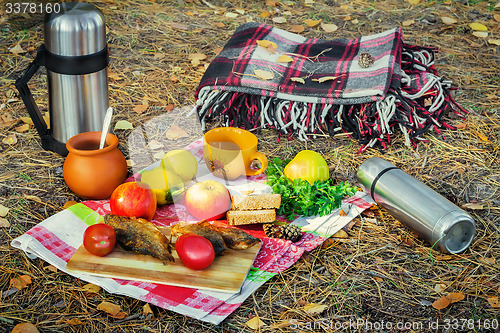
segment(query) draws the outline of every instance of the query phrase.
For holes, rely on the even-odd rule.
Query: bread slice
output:
[[[233,210],[229,210],[226,214],[226,218],[229,225],[240,225],[262,223],[269,223],[275,221],[276,217],[276,213],[274,209],[268,209],[266,210],[257,210],[249,211]]]
[[[281,194],[262,194],[260,195],[255,195],[237,196],[239,195],[232,196],[232,210],[249,210],[272,209],[276,209],[280,207],[281,203]]]

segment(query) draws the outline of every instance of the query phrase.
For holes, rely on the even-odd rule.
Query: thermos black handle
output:
[[[42,147],[47,150],[55,151],[55,140],[51,137],[49,129],[42,116],[28,86],[29,81],[38,70],[40,66],[44,66],[45,62],[45,49],[43,47],[39,49],[35,58],[27,68],[23,76],[15,81],[15,85],[25,105],[38,133],[41,138]]]

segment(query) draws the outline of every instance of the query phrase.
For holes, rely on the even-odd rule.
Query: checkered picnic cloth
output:
[[[212,120],[220,121],[227,126],[250,128],[272,128],[289,137],[296,135],[302,141],[320,134],[334,135],[346,132],[361,143],[361,151],[374,146],[385,148],[389,144],[394,130],[398,129],[404,134],[406,146],[415,146],[425,132],[432,127],[440,134],[439,127],[454,128],[443,120],[444,113],[450,110],[461,116],[467,112],[455,102],[450,94],[451,82],[442,80],[433,68],[435,48],[406,45],[402,39],[402,30],[398,28],[372,35],[353,39],[311,39],[263,24],[251,22],[238,27],[221,52],[209,65],[196,91],[197,104],[196,109],[203,125]],[[363,53],[370,55],[374,61],[370,67],[362,68],[357,61]]]
[[[87,227],[102,220],[104,215],[110,212],[109,200],[87,201],[72,206],[44,220],[22,235],[13,240],[11,246],[22,250],[32,259],[39,257],[61,270],[80,279],[100,286],[108,292],[128,296],[191,317],[211,323],[218,324],[234,311],[254,292],[268,280],[292,266],[305,251],[311,251],[336,232],[346,225],[361,212],[375,204],[367,194],[360,192],[344,200],[341,207],[329,215],[321,217],[299,218],[293,222],[301,227],[305,233],[297,243],[284,240],[265,237],[262,231],[252,233],[262,239],[262,245],[242,286],[240,293],[235,294],[113,278],[107,278],[66,271],[66,264],[82,244],[83,234]],[[157,225],[168,226],[181,220],[188,221],[195,221],[182,204],[164,206],[158,209],[152,221]],[[202,141],[198,140],[187,147],[197,158],[202,156]],[[247,180],[260,183],[265,182],[265,175],[259,175]]]

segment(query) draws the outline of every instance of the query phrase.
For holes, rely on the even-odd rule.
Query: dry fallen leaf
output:
[[[111,303],[112,302],[103,301],[97,306],[97,310],[100,310],[105,312],[111,315],[112,316],[114,316],[121,312],[121,307],[118,305]]]
[[[302,22],[307,26],[307,27],[312,28],[320,24],[322,20],[320,19],[316,20],[312,19],[307,19]]]
[[[181,138],[188,137],[189,135],[187,132],[176,124],[174,124],[167,130],[165,135],[167,139],[172,140],[177,140]]]
[[[257,69],[255,70],[254,71],[255,75],[260,79],[265,80],[269,80],[274,78],[274,74],[271,72],[263,70]]]
[[[449,300],[444,296],[442,296],[442,297],[432,303],[432,307],[438,310],[440,310],[445,308],[450,304],[450,300]]]
[[[158,141],[153,139],[148,144],[148,148],[154,150],[165,147],[163,146],[165,145]]]
[[[224,16],[230,18],[236,18],[240,15],[239,14],[230,12],[226,12]]]
[[[500,46],[500,39],[488,39],[488,43],[493,45]]]
[[[415,20],[411,19],[407,20],[406,20],[402,22],[402,25],[405,27],[413,25],[415,22]]]
[[[460,301],[464,299],[465,297],[465,295],[461,292],[452,292],[447,294],[446,297],[450,302],[451,303],[455,303]]]
[[[479,38],[487,38],[488,36],[488,32],[484,31],[476,31],[472,32],[473,35]]]
[[[324,31],[328,33],[335,32],[338,28],[338,26],[334,24],[321,23],[321,27]]]
[[[154,314],[148,302],[142,307],[142,311],[143,315],[147,318],[148,316],[150,317],[154,317]]]
[[[342,75],[340,76],[327,76],[321,77],[318,79],[313,79],[311,80],[316,81],[320,83],[321,83],[332,80],[335,80],[342,76]]]
[[[21,133],[25,132],[29,130],[30,126],[29,124],[25,124],[15,127],[15,131]]]
[[[58,271],[57,267],[56,267],[52,265],[48,265],[46,266],[42,269],[47,270],[48,270],[48,271],[56,273]]]
[[[435,290],[438,294],[439,293],[443,291],[447,288],[447,285],[443,283],[439,283],[434,286],[434,292]]]
[[[10,209],[5,206],[1,204],[0,205],[0,217],[5,217],[8,213]]]
[[[496,296],[491,297],[487,298],[487,300],[491,307],[495,308],[499,308],[500,306],[499,298]]]
[[[480,23],[473,22],[475,23],[469,23],[470,28],[476,31],[486,31],[489,29],[486,26]]]
[[[279,57],[278,56],[277,62],[282,63],[288,63],[293,61],[294,59],[287,55],[284,54]]]
[[[494,14],[494,19],[498,22],[500,22],[500,14]]]
[[[305,84],[305,80],[303,78],[297,77],[293,77],[289,79],[294,82],[298,82],[304,84]]]
[[[341,229],[341,230],[338,231],[331,237],[336,238],[342,238],[344,239],[349,237],[346,231],[345,231]]]
[[[321,314],[328,306],[323,304],[315,303],[309,303],[304,306],[303,309],[307,314],[312,315],[312,316]]]
[[[10,223],[6,218],[2,217],[0,217],[0,227],[5,228],[6,228],[10,227]]]
[[[141,105],[136,105],[133,109],[133,111],[137,113],[137,114],[141,114],[147,110],[148,106],[147,104],[139,104]]]
[[[89,283],[85,285],[79,290],[87,294],[98,294],[101,289],[101,287],[97,285],[90,283]]]
[[[202,61],[208,58],[207,57],[205,54],[199,53],[193,53],[195,54],[190,54],[188,57],[191,62],[192,66],[195,67],[199,66],[201,62]]]
[[[187,31],[188,29],[188,27],[186,25],[178,23],[173,22],[172,24],[171,22],[171,28],[178,30],[183,30]]]
[[[73,200],[68,200],[70,201],[65,202],[63,206],[63,209],[66,209],[76,204],[77,204],[77,202]]]
[[[33,282],[30,276],[26,275],[22,275],[11,279],[10,282],[10,287],[12,287],[16,288],[20,290]]]
[[[277,49],[277,45],[274,42],[266,40],[257,40],[256,42],[258,46],[260,46],[264,48],[273,54],[275,53]]]
[[[418,5],[421,1],[419,0],[407,0],[410,5]]]
[[[290,319],[285,320],[278,323],[274,324],[268,327],[272,330],[276,330],[277,329],[289,327],[289,326],[294,325],[294,320]]]
[[[18,44],[17,44],[13,47],[9,49],[10,52],[16,54],[20,54],[28,52],[22,48],[19,42]]]
[[[17,142],[17,138],[15,134],[16,133],[11,133],[2,139],[2,141],[4,144],[11,145],[15,145]]]
[[[215,25],[214,26],[218,27],[219,28],[224,28],[225,26],[225,24],[221,22],[217,22],[213,24]]]
[[[119,130],[132,129],[134,128],[132,124],[129,122],[125,120],[118,120],[115,125],[114,130]]]
[[[77,318],[70,318],[72,319],[67,319],[63,321],[66,325],[67,324],[74,326],[79,325],[83,325],[86,323]]]
[[[260,14],[260,15],[262,18],[266,18],[271,16],[271,13],[267,10],[265,10],[265,11]]]
[[[294,25],[287,31],[291,31],[290,32],[298,34],[301,33],[305,30],[304,26],[300,25]]]
[[[11,333],[38,333],[39,331],[36,327],[36,326],[30,323],[19,323],[21,324],[17,324],[12,330]]]
[[[448,24],[449,25],[457,23],[458,21],[457,19],[446,16],[442,16],[441,19],[444,24]]]
[[[266,325],[257,315],[246,322],[246,324],[250,329],[257,330]]]
[[[476,210],[480,210],[483,209],[483,204],[475,203],[466,203],[462,205],[461,204],[461,208],[466,209]]]
[[[282,17],[273,17],[272,21],[275,23],[280,24],[286,23],[287,22],[286,18]]]

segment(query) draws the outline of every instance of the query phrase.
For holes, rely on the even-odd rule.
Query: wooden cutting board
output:
[[[232,293],[238,293],[261,246],[261,242],[248,249],[244,250],[234,250],[228,249],[221,255],[216,257],[211,265],[203,270],[193,270],[184,266],[179,258],[174,248],[172,252],[175,262],[170,262],[166,266],[160,260],[147,255],[143,255],[124,250],[118,246],[109,254],[103,257],[99,257],[91,254],[82,245],[71,258],[67,264],[67,270],[71,272],[106,277],[141,281],[185,287]],[[170,228],[159,227],[169,238]]]

